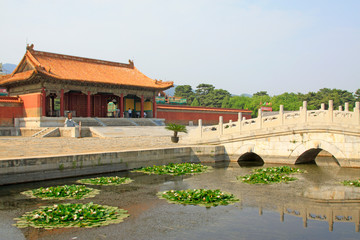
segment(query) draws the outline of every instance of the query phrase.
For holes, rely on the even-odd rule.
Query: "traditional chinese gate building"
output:
[[[110,116],[108,109],[110,105],[120,110],[120,117],[124,117],[124,113],[130,108],[132,111],[139,112],[142,118],[145,111],[148,117],[156,117],[156,104],[155,97],[159,91],[165,90],[173,86],[173,82],[164,82],[152,79],[146,76],[135,67],[133,62],[129,60],[128,64],[92,59],[39,51],[34,50],[32,45],[27,47],[27,51],[13,73],[0,77],[0,87],[6,88],[10,97],[19,96],[23,102],[24,108],[24,117],[64,117],[66,112],[72,112],[75,117],[105,117]]]

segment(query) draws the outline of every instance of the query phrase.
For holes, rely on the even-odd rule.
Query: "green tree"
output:
[[[231,95],[228,91],[221,89],[215,89],[211,91],[206,95],[202,98],[202,106],[213,107],[221,108],[223,101],[226,97],[230,97]]]
[[[269,96],[267,92],[268,91],[259,91],[261,92],[257,92],[252,95],[254,96]]]
[[[222,103],[221,108],[230,108],[231,107],[230,102],[230,96],[226,96],[223,100]]]
[[[360,89],[357,89],[355,93],[354,92],[355,101],[360,101]]]
[[[180,85],[176,87],[175,90],[174,96],[179,97],[186,98],[187,100],[187,104],[189,104],[194,100],[195,94],[193,91],[191,86],[189,85]]]
[[[199,102],[196,97],[191,104],[191,106],[200,106]]]
[[[299,96],[298,94],[292,93],[288,93],[286,92],[282,94],[272,97],[271,100],[273,111],[279,111],[280,105],[282,105],[284,106],[284,110],[289,111],[297,111],[302,105],[302,101]]]

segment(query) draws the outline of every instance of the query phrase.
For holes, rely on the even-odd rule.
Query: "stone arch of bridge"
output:
[[[295,164],[305,163],[313,161],[320,152],[321,150],[325,150],[326,151],[332,155],[338,160],[339,159],[345,159],[346,157],[344,153],[334,144],[326,141],[320,140],[312,140],[301,143],[297,146],[292,152],[289,157],[290,158],[296,158]]]
[[[239,157],[237,161],[240,166],[260,166],[264,165],[264,160],[257,154],[253,152],[247,152],[245,153]]]
[[[234,154],[234,158],[237,159],[238,162],[253,162],[263,166],[264,162],[262,158],[258,153],[257,155],[257,150],[255,144],[244,144],[246,145],[242,145],[239,149],[236,150]]]

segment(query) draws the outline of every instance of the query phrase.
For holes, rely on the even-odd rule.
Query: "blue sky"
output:
[[[265,91],[272,95],[288,92],[300,92],[305,93],[323,88],[336,88],[355,92],[360,86],[360,0],[354,0],[224,0],[220,1],[202,0],[183,1],[161,0],[141,0],[117,1],[113,0],[61,1],[31,0],[8,1],[0,0],[0,18],[2,29],[0,40],[0,62],[18,64],[25,51],[26,43],[33,43],[37,50],[73,55],[119,62],[125,62],[133,58],[136,67],[151,78],[172,81],[178,85],[190,84],[194,89],[199,83],[208,83],[235,94],[250,93]]]

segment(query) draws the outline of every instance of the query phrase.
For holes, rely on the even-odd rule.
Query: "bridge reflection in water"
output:
[[[307,206],[298,207],[300,206],[286,205],[278,208],[277,210],[280,214],[280,221],[283,222],[285,221],[285,215],[289,215],[302,218],[304,228],[308,227],[308,220],[312,220],[328,222],[329,227],[329,231],[333,231],[334,222],[342,222],[351,223],[351,222],[355,224],[355,231],[359,233],[360,225],[360,207],[350,206],[343,206],[343,205],[339,207],[335,206],[329,206],[319,205],[315,203],[311,203],[312,206],[305,207]],[[259,215],[263,215],[263,211],[262,207],[259,207]]]

